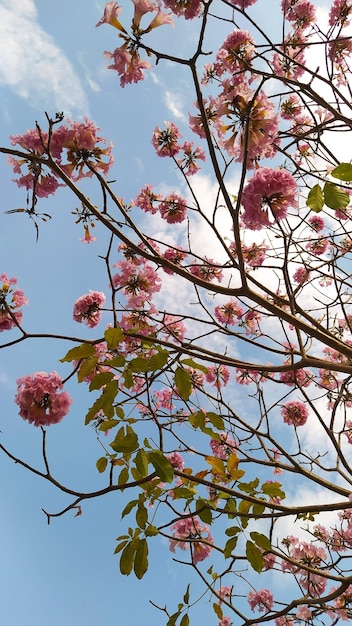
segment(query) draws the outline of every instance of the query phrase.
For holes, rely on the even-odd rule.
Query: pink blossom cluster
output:
[[[89,293],[82,296],[77,299],[74,305],[73,318],[76,322],[83,323],[92,328],[98,325],[101,320],[102,315],[101,310],[101,306],[105,303],[106,298],[103,292],[94,291],[90,290]]]
[[[98,135],[99,128],[92,122],[85,118],[84,122],[72,122],[67,119],[67,125],[61,125],[52,129],[49,146],[49,134],[38,129],[29,130],[23,135],[10,136],[12,145],[18,145],[32,157],[37,156],[44,159],[43,164],[39,161],[8,157],[9,162],[12,166],[15,174],[20,175],[15,181],[19,187],[23,187],[34,192],[37,197],[47,197],[55,192],[60,185],[57,175],[52,171],[45,171],[45,155],[50,155],[66,174],[74,180],[78,180],[84,177],[91,177],[94,170],[106,175],[113,163],[112,144],[105,148],[100,147],[99,143],[106,143],[105,139]],[[23,174],[22,169],[25,165],[29,173]]]
[[[170,550],[175,553],[175,547],[184,550],[190,547],[192,556],[192,561],[196,564],[204,560],[209,557],[214,541],[208,526],[203,524],[196,515],[191,517],[185,517],[180,519],[171,526],[174,538],[170,540]]]
[[[17,278],[13,277],[10,278],[4,273],[0,275],[0,280],[2,283],[0,290],[0,332],[14,328],[21,324],[23,315],[22,311],[17,310],[22,306],[28,304],[28,301],[24,295],[24,292],[20,289],[13,289],[17,282]]]
[[[136,83],[144,78],[143,70],[148,69],[152,67],[149,61],[141,59],[138,50],[138,42],[141,36],[164,24],[173,24],[171,15],[163,12],[160,7],[160,3],[157,5],[150,0],[133,0],[134,6],[134,13],[131,26],[132,33],[132,37],[128,36],[127,32],[118,18],[123,9],[114,1],[108,2],[105,6],[103,15],[96,25],[98,27],[104,24],[108,24],[120,31],[120,35],[124,40],[124,44],[116,49],[112,52],[104,52],[105,57],[113,62],[107,67],[117,72],[120,77],[120,84],[123,88],[126,84]],[[146,14],[151,12],[156,14],[145,29],[141,29],[140,24],[142,17]]]
[[[58,391],[63,389],[63,383],[61,377],[54,371],[50,373],[44,372],[39,372],[17,379],[18,390],[14,400],[20,407],[19,415],[24,419],[37,426],[48,426],[60,422],[69,410],[72,400],[68,393],[64,391]]]
[[[237,445],[234,439],[226,432],[222,432],[220,435],[220,441],[214,439],[210,439],[210,446],[214,455],[215,456],[223,460],[227,460],[228,457],[236,451]]]
[[[262,167],[257,169],[243,190],[242,197],[242,204],[244,208],[243,221],[246,227],[252,230],[257,230],[271,225],[270,216],[275,222],[286,217],[287,211],[289,207],[295,208],[298,206],[297,195],[297,185],[295,180],[291,174],[283,168],[274,169],[266,167]]]
[[[208,367],[208,370],[206,374],[206,381],[214,386],[218,389],[228,384],[230,377],[230,372],[228,368],[221,364],[217,366],[212,366]]]
[[[170,9],[174,15],[179,17],[183,17],[187,20],[193,19],[197,17],[201,13],[203,6],[203,0],[163,0],[166,7]]]
[[[292,401],[289,401],[284,404],[281,410],[281,412],[284,422],[290,425],[298,426],[302,426],[306,423],[308,418],[309,412],[306,405],[303,402],[296,400]]]
[[[312,597],[320,597],[325,591],[327,584],[327,579],[323,574],[312,573],[303,566],[317,570],[325,568],[327,554],[324,548],[312,542],[299,541],[296,537],[290,536],[288,539],[289,555],[293,562],[284,560],[282,562],[282,567],[283,571],[289,571],[295,574],[301,587]]]
[[[176,162],[183,173],[187,176],[192,175],[199,171],[200,167],[198,161],[205,161],[205,153],[199,146],[194,149],[194,143],[187,141],[181,144],[178,141],[181,136],[180,131],[174,123],[165,121],[165,129],[155,128],[152,137],[152,143],[158,156],[163,157],[174,157],[178,155]]]
[[[233,325],[239,322],[242,317],[244,312],[241,306],[233,299],[222,305],[215,306],[215,316],[218,321],[222,324],[226,325]]]
[[[269,612],[272,608],[274,603],[274,599],[272,593],[268,589],[264,588],[257,592],[251,590],[247,597],[248,602],[251,609],[253,612],[256,608],[260,612],[265,612],[265,613]]]
[[[180,471],[183,471],[184,467],[184,461],[182,456],[176,451],[173,452],[168,454],[166,454],[166,457],[174,468]]]
[[[132,260],[122,260],[114,265],[119,270],[112,278],[114,287],[117,291],[121,289],[126,298],[128,308],[137,309],[143,308],[144,304],[151,299],[153,294],[161,290],[161,280],[156,270],[146,261],[142,257]]]
[[[135,205],[136,205],[145,211],[154,214],[158,212],[165,221],[171,224],[183,222],[186,218],[188,206],[185,199],[178,194],[172,193],[164,197],[160,194],[154,194],[150,185],[147,185],[141,189],[135,200]]]

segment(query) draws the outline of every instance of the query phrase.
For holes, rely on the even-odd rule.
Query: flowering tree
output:
[[[59,371],[31,373],[19,378],[16,399],[20,416],[42,430],[44,471],[34,468],[0,443],[1,452],[70,495],[72,501],[62,510],[47,514],[48,521],[72,510],[80,512],[85,500],[118,491],[132,495],[121,516],[129,521],[116,546],[121,574],[142,578],[148,569],[148,547],[164,536],[176,563],[201,579],[207,601],[211,598],[214,624],[334,624],[351,619],[352,475],[349,458],[352,435],[351,396],[352,318],[349,264],[352,247],[350,195],[352,165],[343,159],[336,136],[349,140],[351,129],[350,55],[352,47],[347,28],[352,17],[352,0],[333,0],[329,10],[329,24],[324,30],[319,23],[316,6],[308,0],[283,0],[274,40],[251,16],[256,0],[164,0],[164,4],[135,0],[131,27],[117,2],[108,2],[97,26],[116,28],[119,47],[105,55],[123,87],[143,80],[151,65],[167,61],[187,67],[195,88],[190,104],[189,135],[184,139],[173,120],[156,126],[152,134],[152,149],[178,173],[172,193],[147,182],[130,204],[118,196],[118,185],[107,182],[113,166],[112,150],[92,121],[71,122],[59,114],[24,134],[11,137],[12,147],[1,147],[14,171],[17,185],[27,190],[27,209],[19,209],[36,224],[49,217],[38,208],[44,199],[66,186],[81,206],[74,214],[84,229],[84,243],[93,243],[92,229],[97,222],[111,234],[105,257],[107,283],[73,302],[73,320],[94,330],[88,340],[71,337],[72,346],[62,357]],[[102,489],[82,493],[59,483],[50,472],[46,449],[46,428],[65,418],[73,401],[63,386],[72,376],[92,393],[91,406],[86,408],[85,424],[93,424],[104,452],[96,462],[97,471],[107,478]],[[35,337],[26,328],[23,307],[28,303],[15,278],[0,275],[0,330],[5,332],[2,349]],[[153,48],[153,29],[175,25],[181,34],[185,20],[193,20],[196,37],[193,55],[185,59]],[[176,606],[161,608],[166,626],[188,626],[193,602],[188,585]],[[207,35],[219,20],[228,32],[214,53],[207,52]],[[206,197],[198,183],[201,166],[210,168],[215,192]],[[94,204],[79,185],[88,176],[100,192],[100,204]],[[275,595],[275,581],[280,572],[287,578],[287,597]],[[102,310],[110,316],[108,328],[101,329]],[[305,501],[297,492],[317,494],[316,500]],[[168,237],[157,235],[166,221]]]

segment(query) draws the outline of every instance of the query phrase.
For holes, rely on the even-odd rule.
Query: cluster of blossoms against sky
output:
[[[234,162],[241,163],[247,172],[239,202],[241,231],[272,231],[275,238],[286,218],[300,216],[299,188],[293,173],[312,152],[306,137],[315,123],[314,114],[322,122],[330,118],[317,110],[307,117],[303,100],[291,92],[281,97],[279,106],[262,88],[261,77],[251,71],[257,54],[256,43],[249,32],[235,28],[226,38],[215,55],[214,62],[206,65],[201,80],[205,92],[204,105],[212,141]],[[172,381],[160,379],[161,388],[148,387],[148,400],[144,400],[145,382],[144,371],[132,373],[129,387],[116,364],[140,357],[151,359],[160,354],[153,343],[154,338],[180,352],[187,335],[186,316],[169,314],[157,308],[155,301],[163,286],[163,272],[169,276],[178,271],[200,288],[229,284],[227,272],[241,251],[245,273],[257,270],[274,258],[277,249],[266,242],[238,244],[233,235],[226,240],[227,265],[181,247],[146,238],[132,249],[121,243],[117,251],[118,261],[111,263],[110,286],[115,309],[120,311],[116,324],[125,334],[115,351],[100,339],[91,346],[91,356],[73,362],[77,370],[89,361],[94,364],[81,380],[91,386],[97,373],[117,382],[121,391],[128,389],[129,400],[139,397],[135,407],[143,418],[150,418],[154,410],[173,417],[177,410],[180,418],[192,418],[192,411],[181,410],[182,388]],[[26,155],[8,157],[18,185],[33,193],[33,198],[47,198],[62,185],[59,169],[74,182],[98,174],[106,177],[113,163],[112,148],[99,133],[96,124],[86,119],[82,122],[56,120],[48,134],[37,128],[11,138],[12,146],[19,146]],[[232,381],[242,385],[276,382],[285,389],[284,399],[277,403],[282,429],[296,433],[313,419],[308,403],[301,400],[310,385],[329,398],[328,409],[333,406],[333,397],[343,393],[344,379],[334,369],[334,364],[343,364],[348,359],[334,349],[324,348],[322,358],[331,368],[294,367],[294,355],[301,354],[289,334],[291,328],[287,325],[285,342],[276,351],[282,358],[282,370],[275,374],[269,369],[229,368],[223,364],[194,367],[188,363],[184,369],[189,376],[191,391],[218,394]],[[163,5],[146,0],[133,0],[134,9],[130,33],[123,23],[122,6],[109,1],[97,26],[109,24],[118,31],[120,47],[105,53],[110,68],[118,73],[122,87],[141,81],[152,64],[141,56],[138,41],[159,26],[173,24],[174,18],[194,19],[200,16],[204,6],[202,0],[164,0]],[[328,552],[336,553],[352,547],[352,516],[348,512],[341,514],[333,534],[321,525],[314,525],[311,543],[290,536],[284,539],[285,558],[277,562],[275,554],[264,554],[264,569],[276,568],[294,575],[304,593],[318,599],[326,590],[327,578],[315,572],[326,564]],[[18,379],[15,399],[21,417],[36,426],[44,427],[60,422],[68,413],[72,400],[64,388],[64,380],[55,372],[37,372]],[[281,5],[286,25],[290,28],[284,44],[266,59],[271,73],[289,81],[299,81],[304,74],[307,34],[316,19],[315,6],[307,0],[282,0]],[[314,268],[324,266],[327,252],[338,249],[329,241],[325,220],[317,214],[304,220],[304,231],[291,275],[286,278],[296,293],[314,279]],[[170,159],[190,190],[190,178],[199,172],[207,153],[200,145],[183,138],[175,122],[167,121],[153,130],[151,142],[157,156]],[[189,223],[197,207],[178,192],[162,193],[145,183],[127,209],[119,198],[124,213],[144,211],[152,219],[162,218],[177,233]],[[240,336],[253,345],[267,319],[263,313],[244,299],[224,297],[213,304],[209,315],[213,326],[222,335]],[[170,551],[188,550],[195,566],[207,559],[215,548],[209,526],[196,513],[188,516],[188,512],[171,525]],[[22,291],[16,288],[17,279],[1,274],[0,279],[0,331],[22,330],[23,308],[28,302]],[[77,298],[73,306],[73,321],[93,329],[102,324],[104,312],[113,312],[107,305],[104,291],[91,290]],[[218,468],[236,462],[241,442],[224,431],[208,443]],[[282,124],[287,133],[299,138],[292,168],[268,166],[268,160],[280,156]],[[352,51],[352,44],[343,37],[328,47],[328,57],[334,64],[339,84],[343,85],[346,60]],[[344,29],[349,23],[352,12],[352,0],[334,0],[329,15],[329,27]],[[269,589],[250,590],[247,599],[250,610],[265,614],[273,609],[275,599]],[[204,115],[195,106],[189,117],[190,128],[201,143],[205,138]],[[336,316],[336,326],[343,341],[350,341],[352,319],[347,313],[342,320]],[[84,223],[86,244],[95,241],[89,230],[91,216],[84,206],[77,220]],[[181,453],[174,451],[166,456],[175,471],[183,472],[185,462]],[[340,597],[332,601],[331,619],[347,617]],[[294,619],[309,622],[313,616],[307,606],[299,605]],[[232,587],[215,590],[220,605],[233,596]],[[228,4],[243,10],[255,4],[257,0],[230,0]],[[352,420],[346,420],[342,433],[352,445]],[[278,293],[282,310],[291,314],[287,295]],[[339,255],[352,249],[351,241],[339,244]],[[337,213],[342,223],[351,216],[347,208]],[[218,626],[232,626],[230,618],[222,615]],[[99,424],[107,418],[101,410],[93,416]],[[330,286],[326,276],[319,276],[319,287]],[[218,481],[219,489],[230,484],[230,473],[228,480]],[[158,260],[154,263],[138,252],[146,252]],[[286,618],[277,618],[274,625],[284,626]],[[214,488],[213,503],[215,509],[219,497]],[[345,403],[345,408],[352,408],[350,396]],[[280,459],[280,452],[274,449],[273,458]],[[347,587],[344,598],[348,598],[352,591]]]

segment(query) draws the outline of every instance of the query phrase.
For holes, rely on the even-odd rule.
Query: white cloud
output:
[[[8,86],[21,98],[27,101],[30,105],[57,111],[63,110],[67,115],[87,113],[87,105],[85,95],[79,79],[69,61],[53,40],[41,27],[37,21],[37,11],[33,0],[21,0],[21,4],[15,0],[0,0],[0,86]]]

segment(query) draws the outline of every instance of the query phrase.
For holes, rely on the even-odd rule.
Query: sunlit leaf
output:
[[[262,571],[264,564],[264,558],[262,553],[258,547],[250,541],[246,541],[246,556],[248,561],[254,570],[259,573]]]
[[[148,545],[147,540],[144,538],[139,541],[138,546],[135,553],[134,566],[134,573],[138,579],[142,579],[148,568]]]
[[[327,182],[324,186],[324,200],[326,205],[331,208],[335,210],[342,209],[346,208],[350,202],[350,198],[349,194],[342,190],[337,186],[333,183]]]
[[[102,473],[104,472],[106,468],[108,463],[108,459],[106,457],[102,457],[98,459],[96,463],[96,466],[99,472]]]
[[[139,540],[138,538],[129,542],[125,547],[122,552],[120,559],[120,570],[121,574],[125,575],[129,575],[131,573],[134,563],[134,559],[135,553],[138,547]]]
[[[306,204],[310,209],[317,213],[321,211],[324,205],[324,201],[323,192],[319,184],[315,184],[309,192],[307,199]]]
[[[86,343],[87,344],[82,344],[71,349],[67,353],[59,362],[70,362],[75,360],[79,360],[83,358],[86,358],[95,354],[96,354],[95,350],[93,345]]]
[[[175,385],[180,396],[184,400],[188,400],[192,390],[191,376],[184,368],[178,367],[175,372]]]
[[[351,182],[352,180],[352,164],[350,163],[341,163],[331,172],[331,176],[345,182]]]
[[[113,328],[111,327],[105,330],[104,336],[108,349],[111,350],[115,349],[124,338],[124,334],[122,330],[119,328]]]
[[[170,483],[172,482],[174,475],[174,471],[172,466],[166,457],[158,450],[153,450],[148,453],[149,459],[155,470],[157,474],[163,482]]]
[[[250,533],[251,540],[252,539],[255,543],[256,545],[265,550],[270,550],[271,548],[271,543],[268,537],[267,537],[261,533],[259,533],[254,531]]]

